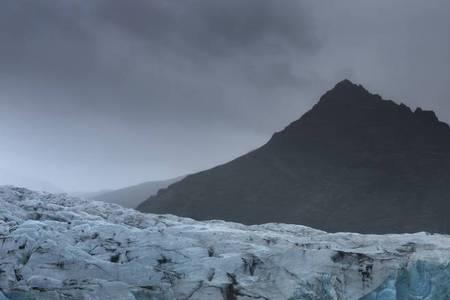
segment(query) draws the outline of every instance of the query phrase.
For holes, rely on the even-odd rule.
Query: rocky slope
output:
[[[331,232],[346,231],[365,233],[397,233],[422,231],[450,233],[450,200],[450,129],[448,125],[439,121],[433,112],[418,109],[413,111],[404,105],[400,105],[370,93],[361,86],[345,80],[326,93],[312,109],[280,132],[276,133],[266,145],[229,163],[189,176],[157,194],[138,207],[140,211],[158,213],[170,213],[200,220],[219,219],[249,224],[279,222],[305,225]]]
[[[340,233],[332,234],[297,225],[270,224],[255,226],[248,226],[220,221],[200,222],[168,215],[144,214],[112,204],[82,200],[65,196],[32,192],[21,188],[0,187],[0,299],[222,299],[226,300],[277,299],[401,299],[448,299],[450,295],[450,237],[423,233],[385,236]]]

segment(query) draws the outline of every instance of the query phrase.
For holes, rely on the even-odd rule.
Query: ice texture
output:
[[[352,233],[328,233],[299,225],[273,224],[250,226],[220,221],[199,222],[170,215],[145,214],[113,204],[85,200],[67,196],[34,192],[21,188],[6,186],[0,188],[0,300],[9,299],[206,299],[242,300],[261,299],[363,299],[367,300],[410,299],[450,299],[450,236],[425,233],[395,235],[363,235]]]

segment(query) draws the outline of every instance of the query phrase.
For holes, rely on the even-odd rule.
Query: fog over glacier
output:
[[[322,92],[339,80],[349,78],[383,94],[408,104],[436,110],[441,120],[450,121],[448,98],[450,75],[450,3],[444,0],[430,1],[413,0],[364,2],[350,1],[240,1],[130,1],[108,0],[79,1],[69,0],[18,1],[8,0],[0,3],[0,121],[2,140],[0,147],[0,163],[3,174],[15,173],[19,179],[4,183],[31,185],[39,181],[64,191],[87,191],[119,187],[144,181],[170,178],[207,168],[229,160],[261,145],[276,131],[305,112]]]

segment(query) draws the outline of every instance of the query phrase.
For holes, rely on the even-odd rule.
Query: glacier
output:
[[[361,299],[365,300],[422,299],[450,299],[450,236],[426,233],[387,235],[364,235],[353,233],[329,233],[298,225],[270,224],[249,226],[221,221],[200,222],[170,215],[145,214],[113,204],[76,198],[65,195],[31,191],[23,188],[4,186],[0,188],[0,299],[128,299],[133,300],[156,299],[213,299],[236,300],[267,299]]]

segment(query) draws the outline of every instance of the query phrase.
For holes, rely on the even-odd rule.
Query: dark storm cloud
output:
[[[287,2],[283,5],[268,0],[256,1],[244,0],[218,1],[168,1],[140,0],[136,1],[96,0],[87,2],[43,0],[39,1],[7,1],[1,12],[2,28],[0,55],[3,77],[26,79],[30,85],[63,87],[70,94],[81,94],[77,102],[85,105],[88,110],[109,110],[122,114],[161,117],[161,112],[172,111],[175,107],[187,110],[180,116],[180,122],[189,122],[199,117],[214,120],[229,120],[229,108],[242,101],[238,95],[234,101],[221,90],[229,87],[228,83],[238,81],[237,92],[248,101],[258,95],[246,95],[249,85],[261,88],[294,87],[302,82],[291,67],[290,60],[312,53],[318,46],[311,28],[308,15],[298,2]],[[194,104],[207,114],[193,116],[189,112]],[[255,102],[264,104],[264,96]],[[123,104],[125,98],[129,104],[124,109]],[[215,95],[214,102],[209,98]]]
[[[174,54],[183,58],[195,59],[199,63],[209,63],[218,56],[225,60],[231,56],[245,56],[254,60],[263,55],[280,55],[292,51],[298,54],[312,51],[318,47],[309,23],[308,18],[299,2],[291,2],[285,5],[279,5],[272,1],[265,0],[259,1],[239,0],[221,1],[177,1],[145,0],[131,1],[109,0],[97,0],[81,3],[70,0],[57,1],[51,0],[39,1],[7,1],[2,4],[0,24],[3,29],[0,34],[2,40],[1,55],[2,63],[34,73],[37,69],[50,75],[62,75],[54,69],[65,70],[66,76],[84,72],[86,74],[99,64],[99,56],[116,55],[119,60],[114,63],[119,66],[125,58],[127,63],[133,63],[133,57],[123,58],[115,47],[130,54],[142,51],[146,59],[156,59],[162,55]]]
[[[97,15],[105,21],[145,40],[172,43],[178,43],[191,48],[201,55],[225,55],[231,52],[237,52],[251,48],[257,51],[275,51],[280,47],[290,48],[294,46],[301,51],[314,47],[313,39],[307,19],[308,15],[303,13],[303,9],[299,2],[287,2],[283,5],[268,0],[254,1],[250,0],[208,1],[136,1],[129,4],[119,0],[111,1],[103,1],[96,9]]]
[[[273,90],[297,90],[304,80],[290,61],[313,54],[319,47],[308,13],[300,2],[285,2],[240,0],[220,1],[103,0],[85,1],[62,0],[20,1],[3,1],[0,13],[0,87],[2,91],[3,121],[9,137],[8,147],[16,149],[5,164],[12,170],[17,159],[28,168],[27,172],[53,180],[72,189],[90,182],[86,189],[102,185],[126,183],[146,179],[166,177],[206,167],[231,158],[262,143],[274,127],[279,127],[283,118],[266,118],[270,111],[284,115],[281,105],[289,96],[273,101]],[[183,151],[186,161],[171,162],[179,151]]]
[[[408,104],[436,110],[443,120],[450,121],[450,106],[448,102],[448,84],[450,80],[450,2],[443,0],[430,1],[410,0],[365,2],[357,1],[195,0],[180,1],[169,0],[4,0],[0,5],[0,124],[3,136],[0,145],[0,169],[52,182],[67,189],[92,189],[130,184],[149,179],[160,179],[202,169],[230,159],[265,142],[271,134],[298,117],[316,101],[317,97],[339,80],[348,77],[383,95]]]
[[[16,1],[9,0],[2,2],[0,13],[0,58],[2,65],[2,73],[9,73],[34,76],[38,74],[46,74],[54,72],[57,76],[83,72],[83,67],[78,63],[85,59],[92,59],[92,49],[90,45],[91,39],[88,32],[83,29],[80,23],[80,14],[71,10],[71,6],[64,4],[64,1]],[[90,62],[83,62],[82,66],[87,66]]]

